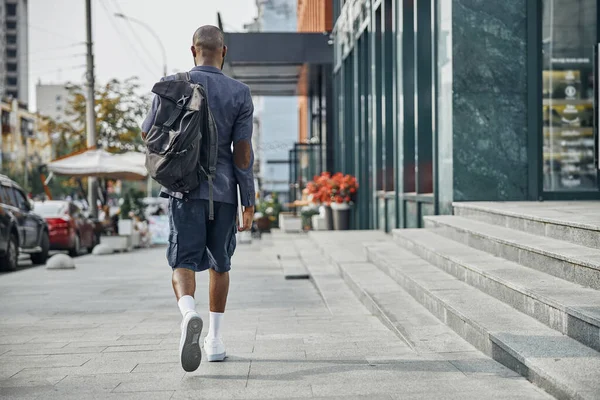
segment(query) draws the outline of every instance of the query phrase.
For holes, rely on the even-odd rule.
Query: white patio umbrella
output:
[[[81,153],[54,161],[48,164],[48,170],[56,175],[61,175],[75,177],[91,177],[126,180],[144,180],[148,175],[142,159],[144,155],[140,153],[111,154],[104,150],[100,149],[92,149]]]

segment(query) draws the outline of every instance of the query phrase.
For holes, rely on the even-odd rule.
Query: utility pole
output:
[[[93,51],[92,30],[92,9],[91,0],[86,0],[86,25],[87,37],[86,41],[87,49],[87,84],[88,88],[87,99],[86,119],[87,123],[87,148],[95,148],[97,144],[96,133],[95,98],[94,90],[95,86]],[[93,218],[98,218],[97,201],[98,196],[97,189],[97,181],[95,177],[88,177],[88,199],[90,216]]]

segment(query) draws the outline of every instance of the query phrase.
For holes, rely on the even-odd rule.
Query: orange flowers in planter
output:
[[[357,181],[355,177],[351,175],[345,175],[341,173],[336,173],[338,174],[333,175],[332,180],[334,184],[332,188],[332,200],[336,203],[340,204],[343,203],[352,204],[355,198],[358,189],[358,185]]]
[[[314,202],[329,205],[331,202],[351,204],[354,200],[358,189],[358,184],[356,178],[351,175],[345,175],[341,173],[337,173],[332,176],[329,172],[324,172],[319,176],[315,176],[313,180],[307,184],[306,190],[307,194],[312,196]]]

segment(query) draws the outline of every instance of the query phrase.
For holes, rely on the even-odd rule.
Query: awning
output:
[[[224,68],[225,73],[235,79],[241,81],[249,86],[253,95],[264,96],[287,96],[304,95],[299,93],[298,84],[303,66],[310,66],[331,65],[333,61],[333,49],[330,43],[329,34],[287,32],[283,33],[273,32],[250,32],[246,33],[225,33],[225,39],[228,50]]]
[[[49,171],[57,175],[62,175],[74,177],[92,177],[127,180],[141,180],[147,178],[147,172],[143,162],[144,154],[138,153],[112,154],[100,149],[93,149],[49,163],[47,167]]]

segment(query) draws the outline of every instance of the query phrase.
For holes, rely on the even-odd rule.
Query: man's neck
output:
[[[196,65],[202,67],[212,67],[220,69],[220,63],[217,63],[213,60],[209,60],[205,59],[203,60],[198,60],[196,61]]]

